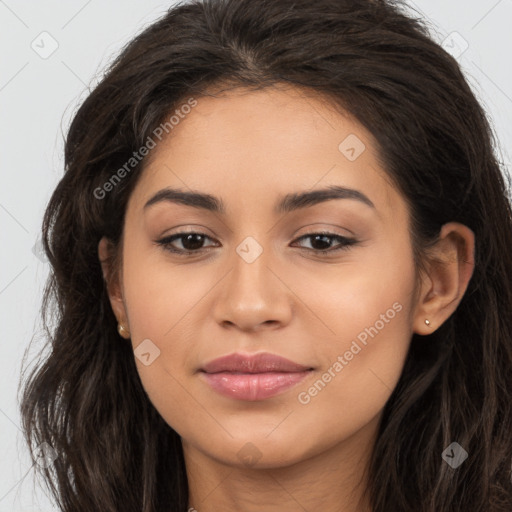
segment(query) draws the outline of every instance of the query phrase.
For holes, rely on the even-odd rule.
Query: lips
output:
[[[232,372],[243,373],[256,373],[279,372],[285,373],[300,372],[312,369],[311,367],[304,366],[277,355],[266,353],[261,353],[253,355],[246,355],[235,353],[214,360],[204,365],[201,370],[207,373]]]
[[[244,355],[235,353],[214,360],[204,365],[200,370],[201,377],[209,384],[212,389],[225,396],[236,399],[253,401],[266,399],[286,391],[309,375],[313,368],[296,363],[277,355],[266,353],[261,353],[253,355]]]

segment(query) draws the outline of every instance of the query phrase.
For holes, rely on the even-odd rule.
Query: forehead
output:
[[[171,186],[185,189],[205,191],[223,199],[228,206],[233,201],[249,201],[270,199],[294,191],[337,185],[364,190],[376,204],[396,212],[404,207],[404,202],[379,164],[372,134],[354,118],[312,90],[279,85],[274,87],[256,91],[239,88],[199,97],[195,106],[179,117],[179,122],[172,126],[147,157],[145,168],[135,190],[131,202],[142,208],[142,201],[160,189]]]

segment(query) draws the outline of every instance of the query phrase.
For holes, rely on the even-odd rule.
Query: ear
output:
[[[98,255],[101,265],[104,279],[106,283],[108,293],[111,306],[118,322],[124,329],[119,335],[129,339],[129,326],[123,296],[121,277],[122,273],[115,263],[115,253],[113,243],[107,238],[103,236],[98,245]]]
[[[413,332],[422,335],[430,334],[446,321],[457,308],[466,290],[474,270],[474,232],[461,223],[451,222],[444,225],[440,231],[439,238],[435,245],[428,252],[425,272],[422,277],[422,282],[415,309],[413,325]],[[426,325],[425,320],[429,320],[430,324]]]

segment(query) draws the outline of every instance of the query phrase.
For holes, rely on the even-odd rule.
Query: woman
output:
[[[50,336],[52,351],[26,379],[21,406],[27,440],[55,454],[41,469],[62,511],[299,511],[389,512],[510,511],[512,504],[511,461],[512,445],[512,213],[488,121],[454,59],[430,39],[426,26],[406,15],[400,3],[387,1],[207,0],[182,3],[135,38],[123,51],[75,115],[65,145],[66,172],[49,202],[43,225],[44,244],[52,269],[43,306],[46,315],[55,310],[56,326]]]

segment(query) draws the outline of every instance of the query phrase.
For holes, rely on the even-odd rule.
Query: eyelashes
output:
[[[182,257],[197,255],[206,252],[210,252],[212,246],[201,247],[202,243],[207,239],[212,241],[212,238],[205,234],[200,232],[191,231],[189,232],[181,232],[168,236],[154,242],[165,250]],[[341,250],[347,250],[352,246],[359,242],[355,239],[329,232],[322,231],[320,232],[314,232],[303,235],[295,240],[294,243],[307,239],[311,240],[311,248],[302,248],[315,254],[325,255],[329,255]],[[329,240],[335,240],[339,243],[333,248],[315,248],[314,245],[329,245]],[[178,248],[173,244],[180,239],[183,248]]]

